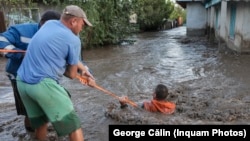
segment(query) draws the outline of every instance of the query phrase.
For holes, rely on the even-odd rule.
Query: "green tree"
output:
[[[157,30],[160,26],[162,23],[164,19],[168,19],[174,8],[174,3],[169,0],[138,0],[138,2],[137,3],[139,8],[137,12],[138,12],[138,16],[140,29],[145,31],[152,30]]]
[[[45,4],[50,6],[55,5],[62,8],[70,4],[74,4],[79,6],[84,9],[87,14],[88,18],[94,26],[90,28],[88,27],[81,33],[80,37],[82,41],[85,49],[86,48],[103,46],[109,44],[116,44],[130,36],[135,30],[136,26],[129,24],[129,17],[132,13],[136,13],[138,18],[139,24],[140,29],[147,31],[148,30],[157,30],[161,24],[164,19],[168,19],[174,8],[173,3],[169,0],[122,0],[40,0]],[[17,5],[21,3],[30,4],[38,1],[32,0],[10,0],[4,2],[6,3],[11,2]],[[1,2],[5,0],[0,0]]]
[[[69,1],[64,3],[65,5],[70,4],[75,4],[83,8],[86,13],[88,17],[88,18],[94,26],[89,28],[89,27],[82,32],[81,33],[81,38],[83,42],[84,48],[88,48],[98,46],[96,47],[101,46],[109,44],[114,44],[119,43],[119,41],[125,38],[131,34],[132,30],[132,29],[129,23],[129,16],[133,7],[131,1],[111,0],[88,0],[84,1],[79,1],[71,2]]]
[[[170,14],[170,19],[174,19],[172,20],[179,18],[177,17],[182,17],[183,19],[184,24],[186,20],[186,10],[181,7],[178,5],[179,6],[175,6],[173,11],[171,15]]]

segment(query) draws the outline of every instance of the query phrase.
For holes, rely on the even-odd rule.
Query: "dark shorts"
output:
[[[17,111],[17,115],[23,115],[27,116],[27,114],[26,110],[22,101],[19,93],[17,87],[16,79],[8,75],[9,79],[10,79],[13,90],[14,97],[15,101],[16,111]]]
[[[75,112],[73,104],[69,96],[67,91],[55,81],[51,79],[46,78],[37,84],[29,84],[22,82],[17,76],[17,84],[19,92],[26,109],[33,128],[37,128],[46,123],[51,122],[58,135],[58,136],[62,136],[67,135],[76,130],[80,128],[81,126],[80,120]]]

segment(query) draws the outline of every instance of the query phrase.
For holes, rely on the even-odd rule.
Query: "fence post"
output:
[[[1,20],[0,25],[0,32],[2,32],[6,31],[6,27],[4,15],[3,11],[0,11],[0,22]]]

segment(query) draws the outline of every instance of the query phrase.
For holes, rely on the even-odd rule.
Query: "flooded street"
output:
[[[205,37],[186,37],[186,27],[179,27],[174,29],[157,32],[141,33],[131,38],[137,41],[132,45],[125,45],[87,50],[84,53],[84,59],[95,76],[97,84],[119,96],[125,95],[134,102],[138,102],[151,99],[153,90],[157,84],[162,83],[169,87],[170,95],[169,100],[176,102],[176,112],[171,115],[163,115],[159,113],[152,113],[136,108],[130,106],[126,109],[120,109],[119,101],[113,97],[101,91],[91,87],[84,86],[77,80],[71,80],[64,77],[61,83],[64,86],[70,91],[76,110],[81,119],[84,136],[86,141],[108,141],[108,125],[113,124],[220,124],[250,124],[250,86],[250,79],[249,75],[250,69],[250,59],[249,55],[242,55],[231,53],[227,51],[223,52],[218,52],[218,45],[209,43]],[[17,116],[16,113],[11,85],[4,71],[6,59],[0,57],[0,140],[9,141],[32,141],[33,134],[26,132],[23,126],[23,116]],[[58,138],[50,125],[48,137],[50,141],[66,141],[68,137]]]

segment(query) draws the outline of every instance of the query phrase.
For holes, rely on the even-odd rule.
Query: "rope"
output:
[[[119,100],[119,96],[118,96],[115,94],[107,90],[96,84],[93,86],[93,87],[111,96]],[[79,80],[82,84],[87,85],[88,81],[87,78],[82,77],[78,75],[77,74],[77,79],[79,79]],[[128,99],[126,99],[126,103],[127,103],[134,107],[137,107],[137,104],[134,102]]]
[[[23,53],[27,51],[21,50],[10,50],[4,49],[0,49],[0,52],[3,53]]]
[[[107,90],[96,84],[93,86],[93,87],[113,97],[119,100],[119,96],[118,96],[115,94]],[[16,53],[25,52],[27,51],[21,50],[14,50],[0,49],[0,52],[9,53]],[[78,75],[77,74],[77,79],[79,79],[79,80],[82,84],[87,85],[88,83],[88,82],[87,78],[82,77]],[[126,99],[126,103],[127,103],[134,107],[137,107],[137,104],[134,102],[128,99]]]

